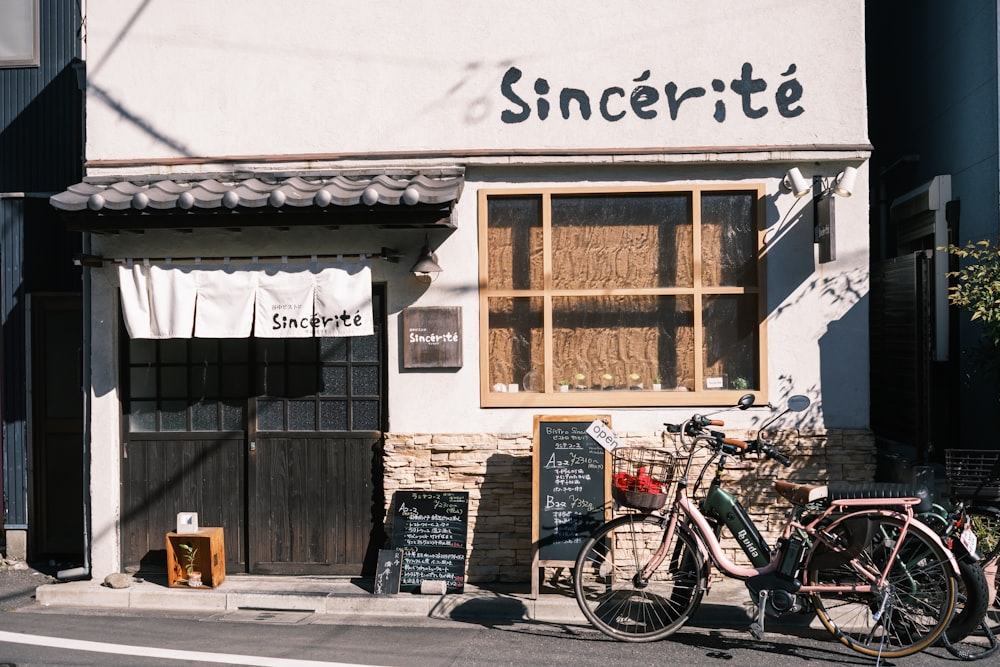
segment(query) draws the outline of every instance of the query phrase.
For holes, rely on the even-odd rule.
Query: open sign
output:
[[[604,422],[599,419],[595,419],[588,427],[586,432],[598,442],[601,446],[610,451],[622,446],[622,444],[608,426]]]

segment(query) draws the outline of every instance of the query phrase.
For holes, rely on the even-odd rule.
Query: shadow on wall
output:
[[[859,341],[867,342],[869,333],[869,295],[864,293],[843,316],[829,324],[826,332],[820,339],[820,374],[823,393],[820,406],[822,421],[826,428],[866,429],[870,427],[870,391],[869,387],[870,363],[866,345],[859,345]]]
[[[482,480],[474,529],[470,526],[471,541],[467,572],[470,582],[524,582],[530,580],[531,559],[532,485],[532,459],[530,451],[526,450],[524,455],[494,454],[488,458]]]

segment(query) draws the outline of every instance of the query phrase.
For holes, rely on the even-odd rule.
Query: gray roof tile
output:
[[[106,212],[143,214],[152,211],[188,211],[228,209],[306,209],[313,207],[324,209],[331,206],[348,207],[438,205],[452,204],[459,199],[465,177],[458,168],[435,173],[374,171],[363,173],[304,173],[291,175],[257,174],[238,177],[195,175],[174,175],[167,177],[139,177],[116,179],[93,179],[76,184],[50,198],[51,205],[62,211],[99,213]]]

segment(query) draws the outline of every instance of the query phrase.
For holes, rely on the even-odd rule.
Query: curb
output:
[[[42,606],[78,609],[165,611],[198,613],[246,610],[290,611],[328,616],[355,617],[406,617],[469,621],[530,621],[580,625],[588,625],[573,596],[566,593],[544,593],[535,599],[520,591],[466,585],[465,592],[436,595],[402,593],[389,596],[375,596],[356,582],[344,579],[325,579],[239,576],[227,579],[220,587],[199,589],[171,588],[150,581],[136,580],[126,588],[112,589],[96,581],[58,582],[37,587],[35,597]],[[754,619],[748,593],[741,581],[723,580],[712,585],[688,624],[709,627],[747,627]],[[767,619],[768,627],[807,626],[814,615],[792,615],[779,619]]]

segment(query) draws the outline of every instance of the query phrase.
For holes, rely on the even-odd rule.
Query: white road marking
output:
[[[249,656],[245,655],[178,650],[150,647],[134,646],[45,636],[24,634],[0,631],[0,643],[5,642],[63,649],[163,659],[242,665],[257,667],[374,667],[351,663],[329,662]]]

